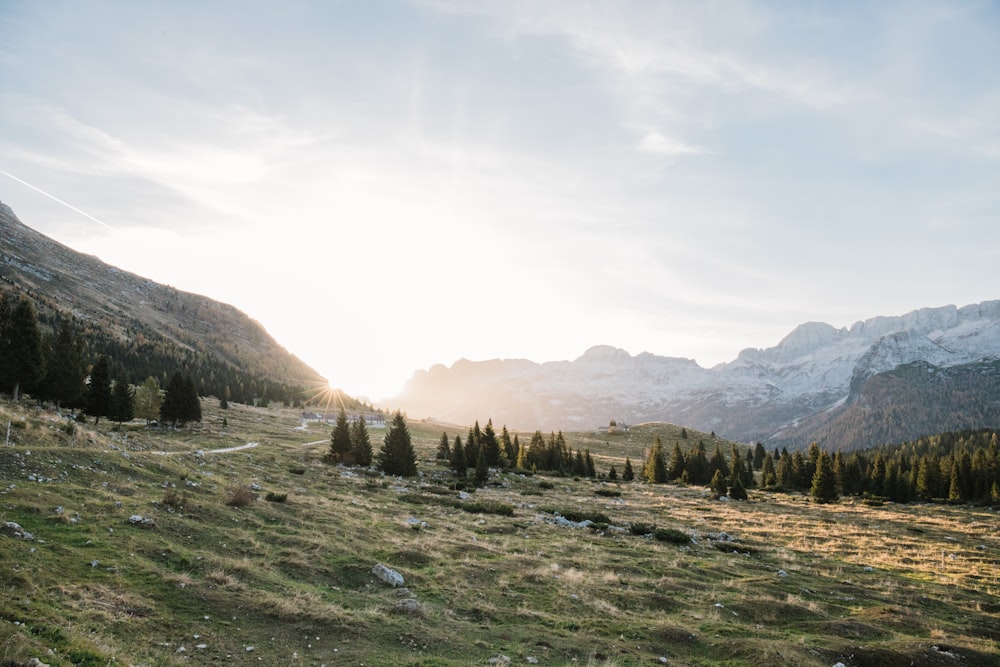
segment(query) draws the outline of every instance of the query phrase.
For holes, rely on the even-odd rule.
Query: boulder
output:
[[[372,569],[372,573],[382,581],[395,587],[404,585],[404,578],[399,572],[381,563],[377,563]]]

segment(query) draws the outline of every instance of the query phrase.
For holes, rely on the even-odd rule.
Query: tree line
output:
[[[202,420],[198,393],[191,375],[177,371],[173,372],[164,394],[156,377],[148,376],[143,384],[136,389],[131,385],[127,366],[113,362],[108,355],[98,354],[91,363],[88,345],[70,318],[61,317],[52,333],[43,333],[33,302],[26,298],[5,294],[0,300],[0,387],[9,388],[13,399],[18,401],[23,393],[29,393],[39,401],[50,401],[60,408],[80,409],[83,413],[94,417],[97,424],[103,416],[120,424],[138,417],[149,422],[156,419],[175,425]]]
[[[80,355],[90,364],[103,355],[115,360],[116,366],[133,378],[154,377],[162,387],[167,386],[176,370],[190,376],[198,394],[250,405],[277,402],[287,405],[301,405],[311,398],[303,387],[283,383],[235,366],[211,354],[174,343],[136,321],[123,323],[106,319],[99,321],[80,320],[63,313],[43,296],[29,297],[21,293],[6,291],[0,299],[0,382],[5,391],[26,392],[37,398],[76,407],[81,394],[75,392],[74,377],[64,374]]]

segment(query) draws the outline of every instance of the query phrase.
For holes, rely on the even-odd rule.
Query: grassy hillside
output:
[[[11,447],[0,447],[0,527],[13,521],[34,538],[28,541],[11,526],[0,528],[0,665],[22,665],[34,657],[52,665],[179,665],[183,664],[354,665],[582,664],[601,665],[833,665],[995,665],[1000,633],[1000,539],[994,510],[947,506],[813,505],[800,496],[752,493],[747,503],[710,501],[704,489],[505,475],[465,498],[447,488],[450,476],[432,460],[442,425],[411,423],[423,477],[394,481],[322,463],[329,427],[300,428],[294,410],[236,407],[220,412],[213,401],[204,403],[205,422],[198,431],[171,433],[128,427],[118,433],[81,424],[69,429],[56,414],[22,406],[0,405],[0,446],[11,418]],[[588,447],[600,461],[640,460],[650,425],[621,436],[567,435],[571,448]],[[631,534],[630,527],[641,523],[696,536],[682,544]],[[405,587],[392,588],[371,573],[380,561],[403,574]],[[558,525],[556,513],[574,520],[592,518],[596,527]],[[370,429],[376,451],[383,432]],[[255,495],[244,507],[226,503]]]

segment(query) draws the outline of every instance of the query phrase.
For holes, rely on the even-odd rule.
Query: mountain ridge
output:
[[[0,201],[0,286],[22,292],[33,298],[43,318],[68,315],[90,330],[102,332],[98,348],[116,349],[118,356],[135,353],[136,348],[153,346],[177,358],[177,367],[209,359],[213,369],[229,368],[238,373],[233,383],[247,384],[244,390],[248,395],[264,391],[267,384],[303,386],[326,385],[323,377],[275,341],[261,324],[233,306],[204,296],[179,290],[107,264],[95,256],[77,252],[22,223],[10,207]],[[234,385],[233,392],[243,393]]]
[[[596,427],[613,418],[628,421],[671,421],[739,440],[786,444],[792,435],[798,440],[825,433],[832,448],[847,448],[877,444],[861,436],[833,437],[827,425],[849,413],[869,382],[900,367],[919,362],[938,368],[957,368],[1000,358],[1000,299],[959,307],[952,305],[918,309],[899,316],[877,316],[840,329],[823,322],[807,322],[796,327],[772,348],[744,348],[734,360],[703,369],[695,360],[644,353],[634,355],[609,345],[594,345],[573,361],[534,362],[523,360],[462,361],[449,368],[439,363],[427,371],[417,371],[394,402],[412,413],[429,415],[460,423],[487,415],[514,428],[573,429]],[[1000,419],[1000,409],[969,407],[976,419]],[[987,426],[958,419],[947,421],[947,428]],[[931,394],[915,391],[910,393],[926,402]],[[814,432],[802,427],[814,423]]]

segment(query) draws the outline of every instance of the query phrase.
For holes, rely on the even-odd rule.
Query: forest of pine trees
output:
[[[120,370],[133,379],[154,377],[163,388],[178,369],[190,377],[199,396],[215,396],[240,403],[252,404],[256,401],[275,401],[287,405],[305,403],[309,397],[304,388],[274,381],[248,370],[238,368],[209,354],[182,347],[151,332],[136,328],[127,330],[124,337],[118,335],[119,326],[110,321],[98,322],[77,320],[60,314],[49,303],[39,308],[33,300],[22,294],[7,292],[0,298],[0,390],[11,395],[29,393],[32,397],[70,408],[84,408],[84,380],[90,367],[103,355],[113,360],[116,373]]]

